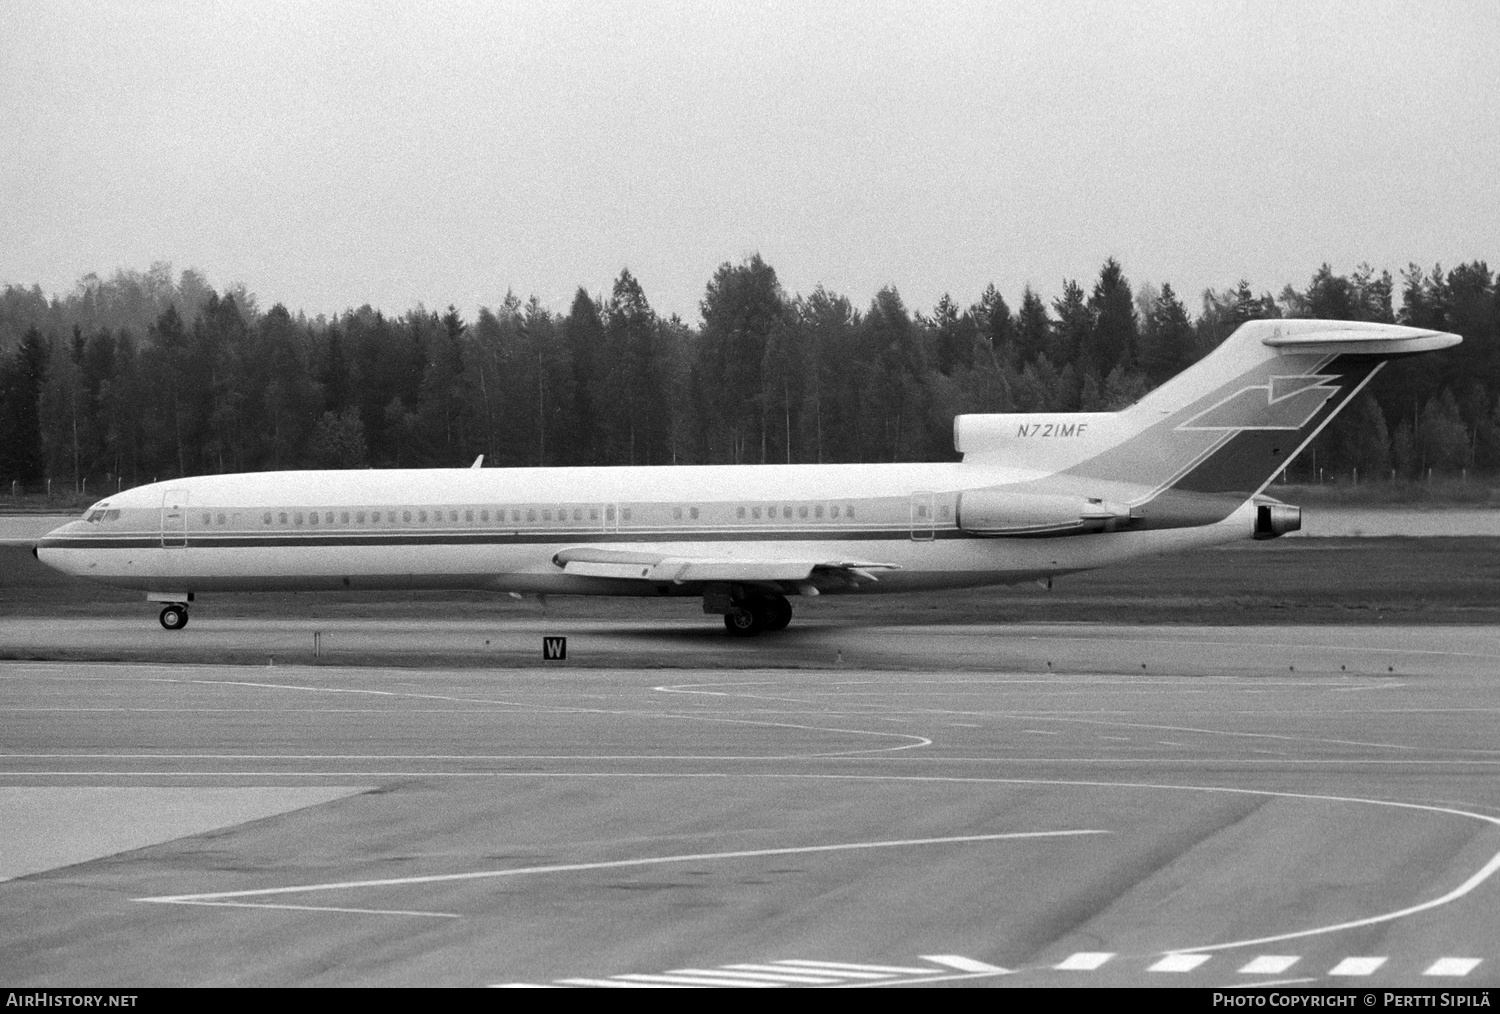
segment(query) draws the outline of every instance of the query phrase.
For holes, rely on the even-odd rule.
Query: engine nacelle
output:
[[[958,528],[975,535],[1004,536],[1111,530],[1129,523],[1133,514],[1128,507],[1100,499],[1063,494],[1026,494],[994,490],[969,490],[959,494],[957,508]]]
[[[1261,503],[1257,505],[1253,537],[1257,540],[1269,539],[1300,530],[1301,526],[1301,512],[1300,507],[1279,503]]]

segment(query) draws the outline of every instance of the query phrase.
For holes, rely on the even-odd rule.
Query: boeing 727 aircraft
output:
[[[41,539],[34,551],[43,563],[70,574],[145,591],[167,629],[182,629],[198,592],[336,589],[477,589],[523,593],[702,597],[705,612],[722,614],[728,631],[741,635],[784,629],[793,615],[789,596],[864,591],[907,591],[1014,583],[1085,570],[1148,554],[1279,535],[1300,528],[1300,510],[1263,495],[1263,490],[1390,358],[1453,346],[1460,336],[1404,326],[1317,320],[1267,320],[1245,323],[1210,355],[1128,408],[1118,412],[964,415],[954,421],[959,463],[535,468],[321,471],[196,476],[143,486],[109,497]]]

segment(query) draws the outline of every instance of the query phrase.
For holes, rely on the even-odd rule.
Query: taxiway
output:
[[[0,811],[27,819],[0,821],[0,855],[25,856],[0,884],[0,979],[11,985],[896,985],[920,981],[1004,985],[1493,985],[1500,981],[1500,635],[1486,628],[810,628],[798,644],[806,659],[693,668],[696,641],[648,670],[635,660],[641,632],[621,624],[570,632],[570,654],[624,652],[587,669],[540,662],[541,622],[505,634],[534,646],[530,667],[150,664],[31,662],[0,663]]]

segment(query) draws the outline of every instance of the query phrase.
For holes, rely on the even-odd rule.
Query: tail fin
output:
[[[1019,471],[1008,491],[1075,494],[1128,505],[1153,528],[1203,524],[1220,519],[1266,487],[1391,358],[1450,347],[1462,340],[1458,335],[1397,325],[1321,320],[1260,320],[1245,323],[1208,356],[1128,408],[1115,413],[962,416],[955,422],[955,440],[966,461]]]

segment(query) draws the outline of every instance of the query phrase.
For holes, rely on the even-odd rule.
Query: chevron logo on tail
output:
[[[1309,424],[1323,406],[1340,391],[1339,376],[1313,374],[1294,376],[1271,376],[1268,384],[1246,387],[1177,426],[1178,431],[1300,430]]]

